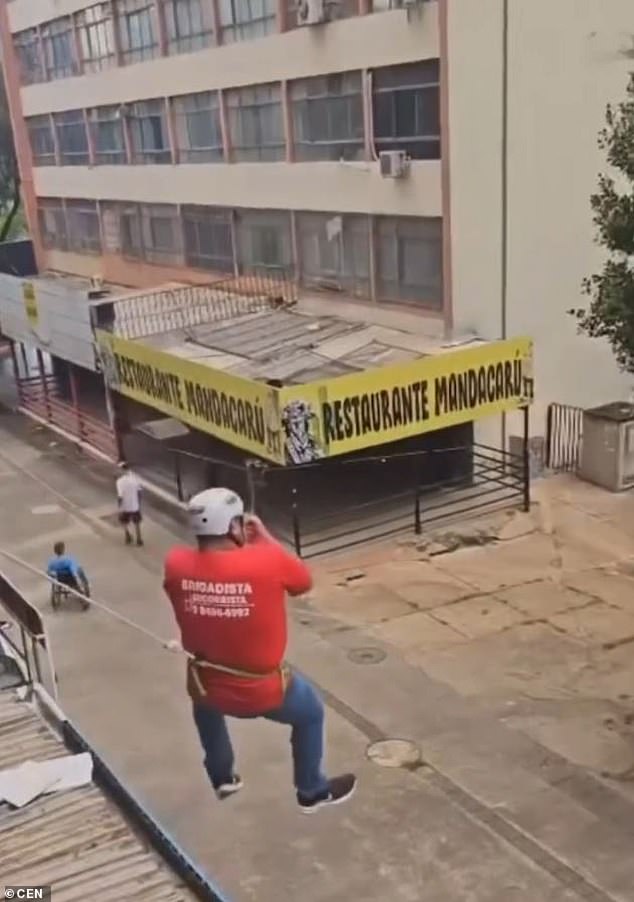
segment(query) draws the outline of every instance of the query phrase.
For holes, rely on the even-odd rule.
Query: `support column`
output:
[[[51,422],[52,417],[52,413],[49,396],[48,385],[47,381],[43,354],[40,348],[37,348],[36,352],[37,356],[39,373],[44,396],[48,422]]]
[[[19,405],[22,406],[23,402],[23,394],[17,354],[14,341],[10,339],[10,348],[15,381]]]
[[[120,462],[124,458],[122,439],[121,432],[119,426],[119,420],[116,396],[112,393],[104,378],[104,392],[109,424],[113,435],[117,457]]]
[[[77,423],[77,431],[79,439],[83,442],[83,424],[80,405],[75,369],[74,365],[70,362],[66,365],[68,366],[69,384],[73,408]]]
[[[29,365],[25,347],[23,343],[20,343],[20,347],[22,359],[24,367],[24,377],[29,379]]]

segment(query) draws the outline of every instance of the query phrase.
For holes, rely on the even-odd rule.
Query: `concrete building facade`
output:
[[[579,337],[567,309],[580,305],[582,277],[600,266],[601,252],[594,246],[589,197],[603,163],[596,139],[607,103],[622,99],[632,58],[630,0],[413,0],[303,0],[114,0],[92,4],[87,0],[10,0],[0,5],[0,24],[8,90],[24,184],[25,203],[40,269],[102,279],[133,288],[149,288],[169,282],[198,283],[255,272],[279,275],[299,283],[303,303],[311,308],[449,338],[472,335],[489,340],[525,334],[534,340],[536,402],[532,431],[543,435],[546,407],[552,401],[585,406],[629,395],[630,382],[618,373],[608,348]],[[402,150],[408,159],[401,177],[390,177],[381,153]]]

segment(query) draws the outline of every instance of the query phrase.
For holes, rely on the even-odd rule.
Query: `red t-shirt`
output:
[[[172,603],[185,650],[204,660],[257,674],[274,672],[283,661],[287,643],[285,592],[295,595],[308,591],[312,583],[310,572],[303,562],[274,541],[259,540],[235,549],[202,551],[187,547],[176,547],[168,553],[165,563],[165,589]],[[206,693],[202,698],[190,674],[188,690],[194,701],[207,703],[228,714],[258,714],[279,707],[283,698],[280,675],[274,673],[270,676],[250,679],[199,667],[197,671]]]

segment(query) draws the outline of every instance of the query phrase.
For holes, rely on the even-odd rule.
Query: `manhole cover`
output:
[[[383,661],[386,657],[386,652],[379,648],[375,647],[366,647],[362,648],[353,649],[348,653],[348,657],[353,663],[362,664],[375,664]]]
[[[413,741],[402,739],[385,739],[373,743],[368,746],[366,753],[367,758],[374,763],[382,767],[414,769],[422,765],[422,755],[420,749]]]

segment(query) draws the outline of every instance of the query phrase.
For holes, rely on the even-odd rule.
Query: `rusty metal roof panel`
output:
[[[251,317],[248,322],[228,322],[219,327],[207,326],[194,328],[189,337],[200,345],[258,360],[271,360],[295,350],[309,350],[317,347],[324,342],[343,335],[362,330],[364,325],[323,317],[312,317],[285,311],[273,311]]]
[[[42,796],[16,811],[0,802],[0,854],[3,883],[7,885],[24,883],[25,874],[32,885],[53,884],[55,902],[78,902],[89,899],[138,901],[193,902],[196,898],[138,832],[134,830],[118,808],[99,788],[92,784],[83,788]],[[0,769],[12,767],[29,760],[44,760],[65,754],[65,747],[32,706],[18,700],[15,692],[0,692]]]

